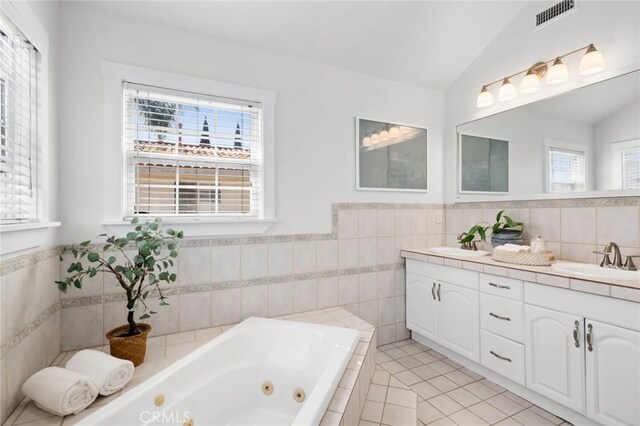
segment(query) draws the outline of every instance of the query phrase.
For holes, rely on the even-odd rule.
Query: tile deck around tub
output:
[[[274,318],[350,328],[359,330],[361,336],[349,363],[339,383],[338,388],[331,401],[322,421],[323,425],[345,426],[357,423],[360,416],[374,371],[377,335],[373,326],[342,308],[335,307]],[[60,417],[39,409],[34,402],[26,398],[22,401],[2,426],[22,425],[27,426],[65,426],[74,424],[125,393],[142,382],[219,335],[232,328],[235,324],[230,325],[149,338],[145,362],[136,368],[134,376],[124,389],[106,397],[100,396],[84,411],[76,415]],[[62,366],[78,351],[62,352],[51,365]],[[109,346],[91,348],[109,353]]]
[[[376,357],[376,365],[373,378],[360,419],[359,426],[419,426],[423,425],[444,426],[477,426],[488,425],[511,426],[571,426],[567,422],[449,359],[443,355],[412,340],[404,340],[379,347]]]

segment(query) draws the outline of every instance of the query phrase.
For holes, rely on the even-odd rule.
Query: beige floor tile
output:
[[[396,348],[396,347],[393,343],[389,343],[378,347],[377,349],[380,351],[385,351],[390,350]]]
[[[366,421],[364,420],[360,420],[358,424],[358,426],[379,426],[379,423],[375,422]]]
[[[425,424],[429,424],[446,416],[438,410],[432,405],[428,401],[424,401],[417,404],[417,414],[418,420]]]
[[[541,408],[537,406],[533,405],[529,409],[552,423],[556,425],[561,425],[564,421],[564,420]]]
[[[523,407],[512,400],[500,394],[497,395],[486,400],[486,401],[503,412],[509,416],[511,416],[523,410]]]
[[[511,417],[509,417],[495,424],[494,426],[522,426],[521,423],[518,422]]]
[[[451,366],[456,369],[460,369],[464,366],[450,359],[446,358],[442,360]]]
[[[444,418],[438,420],[432,423],[429,423],[428,426],[458,426],[455,422],[448,417],[444,417]]]
[[[409,370],[408,370],[397,373],[393,375],[395,377],[403,383],[408,386],[412,385],[421,381],[422,381],[422,378],[417,375],[413,372]]]
[[[430,350],[429,352],[430,354],[438,359],[442,359],[446,358],[446,356],[434,350]]]
[[[497,393],[496,391],[487,386],[483,382],[477,381],[464,386],[464,388],[483,400],[491,397],[496,395]]]
[[[411,386],[410,388],[421,398],[425,400],[429,399],[442,393],[441,391],[426,381],[422,381]]]
[[[393,376],[391,376],[389,382],[389,387],[393,387],[403,389],[409,389],[409,387]]]
[[[508,417],[508,416],[490,404],[484,401],[467,408],[486,422],[490,424],[496,423]]]
[[[414,355],[412,356],[417,359],[421,362],[421,363],[426,364],[437,361],[439,359],[427,352],[421,352]]]
[[[482,379],[479,381],[492,389],[498,393],[501,393],[506,391],[506,389],[495,383],[485,378],[483,379]]]
[[[389,372],[380,369],[376,369],[376,370],[372,379],[372,383],[376,384],[381,385],[387,386],[389,382],[390,374]]]
[[[450,397],[444,394],[435,397],[428,400],[428,402],[445,415],[449,415],[454,413],[464,408]]]
[[[527,408],[532,406],[533,404],[527,400],[509,391],[507,391],[501,394],[504,396],[512,400],[520,405],[524,408]]]
[[[525,426],[553,426],[554,424],[536,413],[529,408],[522,411],[514,415],[513,418],[517,421]]]
[[[421,350],[423,349],[418,348],[413,345],[402,346],[402,350],[411,355],[417,354],[423,351]]]
[[[405,339],[393,343],[393,346],[398,347],[402,347],[413,344],[413,340],[409,339]]]
[[[399,358],[406,357],[408,354],[401,349],[397,348],[393,347],[395,348],[385,351],[384,352],[384,353],[393,359],[397,359]]]
[[[376,362],[379,364],[390,361],[393,359],[383,352],[378,352],[376,355]]]
[[[393,374],[406,370],[406,368],[396,361],[392,359],[392,361],[385,362],[379,365],[382,367],[382,368],[392,374]]]
[[[446,377],[451,380],[455,383],[461,386],[462,386],[466,385],[475,381],[475,379],[461,371],[462,370],[456,370],[445,374],[445,378]]]
[[[422,379],[427,380],[436,377],[440,375],[437,371],[433,369],[428,365],[422,365],[411,370],[415,373],[421,377]]]
[[[439,376],[432,378],[427,381],[438,389],[443,392],[447,392],[459,387],[458,385],[444,376]]]
[[[457,388],[447,393],[447,395],[464,407],[468,407],[477,403],[481,401],[479,398],[470,392],[463,388]]]
[[[399,357],[396,361],[407,368],[410,369],[420,366],[423,364],[422,362],[410,355],[400,358]]]
[[[412,390],[389,387],[387,393],[385,404],[390,404],[397,405],[409,408],[416,409],[417,401],[417,396]]]
[[[369,400],[384,403],[386,397],[387,391],[387,387],[382,385],[371,384],[366,399]]]
[[[416,410],[404,407],[389,404],[385,404],[384,409],[382,420],[382,424],[393,426],[409,426],[416,425],[417,416],[416,415]]]
[[[385,404],[381,402],[369,401],[365,401],[361,417],[362,420],[378,423],[381,422],[384,405]]]
[[[455,370],[455,368],[450,365],[442,360],[440,360],[435,362],[428,364],[430,365],[428,366],[437,371],[441,374],[445,374]]]
[[[464,409],[453,414],[449,416],[455,423],[461,426],[488,426],[488,423],[487,423],[479,417],[470,411],[466,409]]]
[[[476,380],[479,380],[484,378],[483,376],[477,373],[466,368],[462,368],[460,371],[466,374],[472,378]]]

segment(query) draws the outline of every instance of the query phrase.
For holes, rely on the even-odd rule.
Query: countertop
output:
[[[416,249],[405,249],[401,250],[401,256],[405,258],[437,264],[455,267],[532,282],[623,299],[640,302],[640,281],[616,280],[573,274],[554,269],[550,266],[534,266],[509,264],[496,261],[491,256],[467,257],[462,257],[432,252],[427,248],[418,248]]]

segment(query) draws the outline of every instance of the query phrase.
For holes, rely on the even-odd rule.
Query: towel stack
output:
[[[530,247],[528,246],[523,245],[519,245],[507,243],[503,245],[495,247],[494,250],[499,250],[507,252],[516,253],[530,253]]]
[[[62,416],[79,413],[86,408],[100,395],[109,395],[123,388],[132,377],[134,372],[133,362],[116,358],[102,352],[94,350],[82,350],[75,354],[66,364],[66,368],[54,367],[49,367],[39,371],[32,376],[22,385],[22,393],[33,400],[37,406],[46,411],[56,415]]]

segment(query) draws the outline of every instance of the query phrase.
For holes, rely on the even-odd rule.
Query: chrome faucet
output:
[[[466,250],[477,251],[476,241],[469,241],[471,242],[467,242],[461,243],[461,249]],[[457,237],[458,241],[462,240],[464,238],[469,235],[465,232],[461,232]]]
[[[633,257],[640,257],[640,255],[628,255],[623,265],[622,260],[622,256],[618,245],[614,242],[607,243],[602,251],[593,251],[594,254],[599,254],[604,256],[600,264],[601,267],[607,268],[620,269],[632,271],[638,270],[633,261]],[[613,253],[613,261],[608,257]]]

